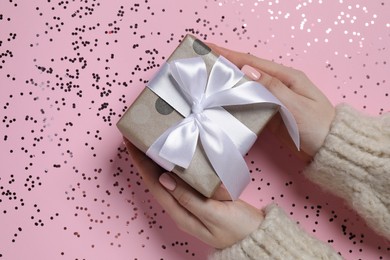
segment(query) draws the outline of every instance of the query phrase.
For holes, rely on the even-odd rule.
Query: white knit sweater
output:
[[[305,170],[306,177],[326,190],[339,196],[347,201],[352,208],[365,219],[368,225],[379,234],[390,240],[390,114],[375,118],[363,115],[347,105],[343,104],[336,107],[336,115],[328,135],[323,145],[315,156],[313,161]],[[265,208],[265,218],[257,230],[241,241],[228,248],[214,252],[210,257],[211,260],[268,259],[342,259],[331,247],[307,234],[276,205],[270,205]]]

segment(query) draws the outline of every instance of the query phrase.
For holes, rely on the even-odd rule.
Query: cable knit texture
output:
[[[388,239],[390,239],[390,114],[375,118],[373,117],[364,116],[348,105],[343,104],[336,107],[336,116],[332,124],[330,132],[326,138],[324,144],[315,156],[314,160],[305,171],[305,175],[312,181],[316,183],[325,189],[345,199],[356,212],[363,217],[371,228]]]
[[[364,218],[369,226],[378,233],[390,240],[390,114],[375,118],[362,115],[351,107],[345,104],[336,107],[336,115],[323,145],[315,156],[313,161],[304,171],[305,176],[323,188],[341,197]],[[265,208],[265,218],[257,230],[241,241],[228,248],[216,251],[210,256],[209,260],[272,259],[341,259],[341,256],[324,243],[308,235],[296,224],[276,205],[271,205]]]
[[[243,240],[226,249],[216,251],[209,259],[214,260],[269,259],[281,259],[285,260],[294,259],[331,259],[333,260],[342,259],[333,249],[324,243],[310,236],[288,217],[283,210],[274,204],[265,207],[265,218],[258,229]]]

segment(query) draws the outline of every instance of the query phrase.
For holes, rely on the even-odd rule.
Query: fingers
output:
[[[281,81],[284,85],[292,90],[296,93],[311,99],[323,98],[324,96],[320,90],[311,82],[303,72],[295,69],[278,64],[274,62],[256,57],[250,54],[238,52],[221,47],[214,44],[211,44],[207,43],[215,52],[220,54],[225,57],[237,66],[237,67],[242,68],[243,66],[248,65],[259,71],[267,74]]]
[[[241,240],[258,227],[263,218],[262,212],[241,201],[229,202],[223,202],[212,199],[208,199],[204,197],[175,175],[170,173],[164,173],[160,175],[162,169],[158,167],[147,157],[129,142],[125,140],[126,145],[132,157],[134,164],[138,167],[139,171],[154,197],[171,217],[180,229],[216,248],[224,248],[233,244]],[[215,194],[215,198],[226,198],[227,190],[221,187]],[[148,173],[144,170],[152,170]],[[238,227],[235,223],[241,223]]]
[[[183,181],[173,174],[168,173],[164,173],[159,179],[160,183],[164,186],[177,201],[179,204],[193,214],[202,221],[206,219],[204,217],[213,213],[209,211],[212,207],[209,205],[215,203],[218,201],[211,200],[206,198],[192,188],[187,184],[183,182]]]
[[[214,247],[219,248],[222,240],[218,238],[218,234],[220,231],[221,223],[224,223],[225,214],[227,209],[225,203],[218,200],[206,198],[196,191],[174,174],[169,173],[165,173],[159,178],[160,182],[174,198],[178,204],[200,222],[202,226],[201,227],[194,225],[189,226],[190,223],[187,223],[187,219],[180,217],[176,219],[176,223],[180,224],[179,227],[191,234],[195,235],[201,240]],[[225,188],[219,188],[214,195],[214,198],[231,199]],[[229,227],[236,223],[230,223],[225,227]]]
[[[161,193],[155,185],[160,186],[160,190],[165,191],[161,186],[162,185],[166,188],[171,195],[178,201],[178,203],[191,212],[195,212],[197,214],[202,211],[204,202],[205,202],[206,198],[191,188],[181,180],[168,173],[164,173],[163,174],[164,170],[157,166],[152,160],[139,150],[125,138],[125,143],[128,150],[133,161],[141,175],[145,180],[147,185],[154,187],[153,192],[157,192]],[[224,196],[222,190],[219,196]],[[176,185],[179,183],[181,185]]]
[[[182,195],[180,200],[178,200],[171,194],[170,189],[176,189],[177,185],[177,180],[167,178],[167,173],[162,174],[164,171],[142,152],[135,147],[135,146],[125,138],[124,139],[125,144],[133,162],[137,168],[145,183],[154,197],[170,216],[181,230],[193,235],[203,241],[208,241],[211,235],[206,226],[193,214],[185,207],[183,205],[189,204],[190,208],[192,204],[192,197],[186,197],[187,195]],[[180,187],[175,194],[177,195],[181,192],[184,194],[184,188]],[[163,182],[166,187],[166,189],[162,184]],[[183,183],[179,184],[183,186]],[[159,180],[160,177],[161,183]]]
[[[161,194],[161,190],[166,191],[166,190],[161,187],[162,184],[178,203],[192,213],[200,217],[204,214],[204,203],[208,200],[177,177],[168,173],[161,174],[165,171],[158,166],[153,161],[126,139],[124,137],[124,141],[134,163],[148,186],[154,187],[152,192]],[[226,190],[221,186],[215,193],[213,198],[217,200],[229,200],[230,198]],[[160,190],[155,186],[159,186]]]
[[[271,61],[259,58],[247,53],[244,53],[231,50],[212,44],[209,46],[216,52],[220,54],[229,60],[233,63],[240,68],[246,65],[256,68],[268,74],[278,78],[287,85],[292,85],[288,82],[292,80],[292,69],[276,63]]]
[[[295,145],[290,136],[286,127],[285,126],[279,113],[277,113],[267,124],[266,128],[270,130],[274,134],[278,135],[283,144],[287,147],[299,158],[304,162],[308,163],[312,160],[312,156],[309,156],[303,149],[297,150]]]
[[[185,197],[184,195],[179,201],[175,196],[173,196],[169,189],[177,189],[178,186],[173,178],[167,177],[170,173],[165,173],[160,176],[160,185],[158,190],[165,191],[155,195],[156,199],[169,215],[180,229],[194,236],[203,241],[207,242],[211,235],[209,231],[207,226],[194,214],[185,205],[191,205],[192,198],[189,196]]]
[[[194,234],[198,234],[198,238],[210,245],[216,248],[224,248],[233,244],[241,240],[256,229],[263,219],[263,215],[261,211],[240,200],[235,201],[223,202],[212,199],[205,198],[185,183],[174,174],[166,173],[160,176],[160,181],[181,206],[186,209],[204,225],[202,229],[193,229],[189,232],[188,229],[188,224],[186,219],[177,220],[177,223],[181,222],[185,231]],[[219,190],[223,193],[223,189]]]
[[[160,176],[159,180],[162,185],[170,195],[171,199],[169,203],[164,203],[163,206],[168,213],[173,219],[180,229],[194,236],[208,244],[213,245],[215,241],[213,241],[213,224],[209,225],[208,217],[214,215],[215,208],[212,204],[217,201],[207,199],[188,185],[175,175],[170,173],[165,173]]]
[[[277,78],[270,75],[263,71],[260,72],[252,67],[247,65],[243,66],[242,71],[250,78],[260,83],[265,87],[285,105],[293,114],[300,109],[300,104],[304,103],[306,98],[296,94],[294,91],[289,88],[281,81]]]
[[[292,104],[297,104],[296,99],[300,99],[300,96],[295,93],[290,89],[282,82],[277,78],[270,75],[264,72],[260,72],[259,70],[252,67],[248,65],[244,65],[241,70],[245,75],[251,79],[260,83],[264,86],[275,96],[284,104],[291,110],[292,108]]]
[[[228,49],[211,43],[207,43],[210,48],[215,52],[223,56],[229,60],[233,63],[238,67],[240,68],[244,66],[245,65],[249,65],[255,68],[253,56],[249,54],[239,52]]]
[[[231,198],[228,192],[225,187],[221,185],[215,192],[212,197],[212,199],[219,201],[231,201]]]
[[[260,79],[256,80],[264,86],[273,94],[284,104],[288,105],[291,101],[297,98],[297,95],[280,80],[277,78],[270,75],[263,71],[260,71],[261,75]]]

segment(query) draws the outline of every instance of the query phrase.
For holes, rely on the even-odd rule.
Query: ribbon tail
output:
[[[238,105],[242,105],[267,102],[272,103],[279,104],[280,102],[273,94],[262,85],[260,83],[252,81],[247,81],[240,85],[232,88],[221,91],[216,94],[212,96],[208,97],[204,104],[206,108],[225,106]]]
[[[240,152],[243,157],[254,144],[258,136],[253,132],[234,116],[221,107],[216,107],[209,109],[203,111],[204,115],[212,121],[219,126],[219,128],[227,134],[236,147]]]
[[[206,101],[204,102],[206,107],[210,108],[215,107],[235,105],[241,105],[257,103],[266,103],[275,104],[280,106],[280,113],[288,131],[290,136],[294,142],[298,150],[300,149],[300,140],[298,127],[296,122],[293,116],[289,110],[282,104],[280,100],[276,97],[262,85],[256,82],[252,81],[248,81],[236,87],[222,91],[212,96],[208,97]]]
[[[296,122],[293,116],[289,110],[283,105],[281,105],[280,108],[280,113],[284,123],[287,129],[289,134],[293,141],[298,151],[299,149],[300,151],[300,141],[299,130]]]
[[[239,151],[231,140],[220,128],[207,118],[204,118],[200,126],[200,137],[202,145],[209,160],[215,171],[231,197],[234,200],[238,199],[243,190],[250,183],[250,177],[248,168],[244,159]]]

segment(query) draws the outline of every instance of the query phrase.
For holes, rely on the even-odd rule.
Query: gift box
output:
[[[249,173],[243,157],[254,143],[257,136],[268,122],[280,108],[285,109],[282,104],[263,87],[245,77],[234,65],[213,51],[206,45],[191,35],[187,35],[171,55],[118,122],[117,126],[121,133],[138,148],[167,170],[173,172],[187,183],[206,197],[211,197],[222,182],[235,200],[249,182]],[[282,117],[294,121],[286,111]],[[293,121],[292,131],[297,131]],[[260,93],[252,94],[258,90],[261,89]]]

